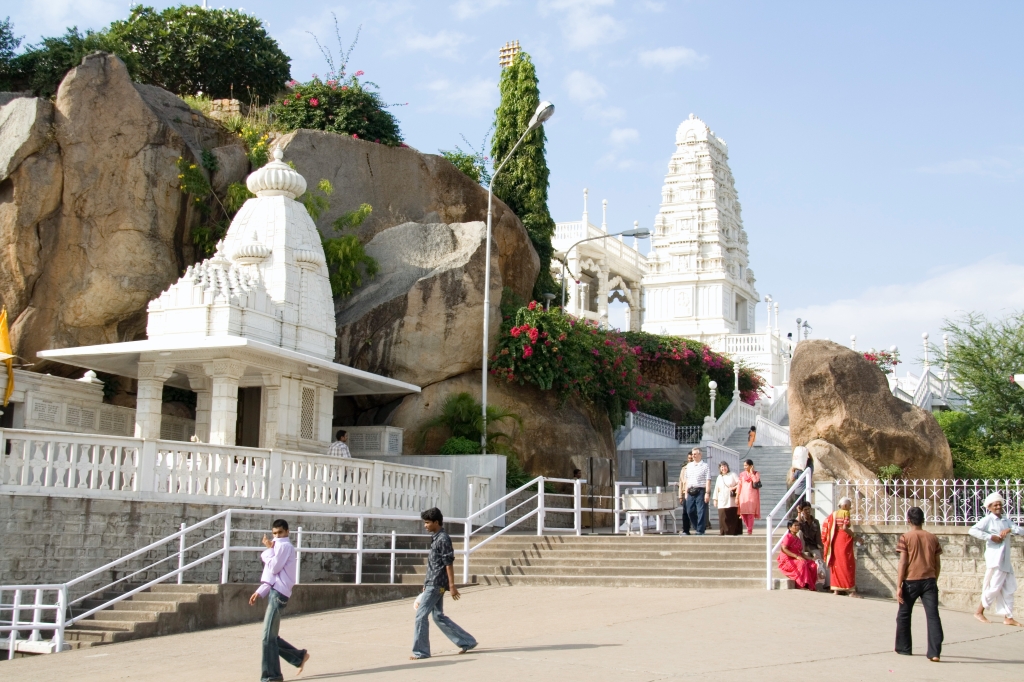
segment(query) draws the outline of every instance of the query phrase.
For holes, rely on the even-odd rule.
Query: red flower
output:
[[[533,350],[532,346],[526,346],[523,351],[523,358],[529,358],[533,355]]]
[[[309,100],[309,104],[313,107],[314,107],[318,106],[319,102],[317,98],[314,97]]]
[[[528,310],[532,311],[536,309],[537,305],[537,301],[532,301],[527,305]]]
[[[283,105],[286,106],[287,106],[290,104],[290,100],[286,99],[283,101]]]
[[[359,138],[358,134],[353,133],[352,136],[355,139],[359,139]]]
[[[360,70],[358,70],[354,75],[354,77],[356,77],[364,75],[364,71]]]
[[[538,330],[535,328],[531,328],[528,333],[531,343],[536,343],[538,338]]]
[[[519,327],[514,327],[510,329],[510,333],[514,338],[518,338],[523,330]]]
[[[342,85],[341,90],[344,90],[342,91],[348,90],[348,86],[343,86]]]

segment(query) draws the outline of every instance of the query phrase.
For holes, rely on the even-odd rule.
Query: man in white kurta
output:
[[[981,603],[974,616],[982,622],[989,622],[984,614],[984,609],[992,609],[994,613],[1003,616],[1005,625],[1022,626],[1013,618],[1014,596],[1017,586],[1011,563],[1010,534],[1024,535],[1024,528],[1014,524],[1003,515],[1004,500],[999,493],[991,493],[984,502],[989,513],[969,530],[971,536],[986,541],[985,557],[987,566],[981,597]]]

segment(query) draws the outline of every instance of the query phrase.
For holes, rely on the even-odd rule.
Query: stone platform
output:
[[[925,642],[923,610],[914,612],[915,657],[903,657],[892,653],[896,602],[793,591],[532,587],[473,587],[456,603],[446,599],[446,613],[480,640],[480,648],[464,657],[431,625],[434,659],[409,662],[412,632],[412,599],[286,618],[280,632],[289,642],[309,649],[313,657],[300,680],[489,680],[575,680],[627,682],[681,679],[818,680],[919,680],[1014,679],[1020,676],[1024,630],[977,623],[968,613],[942,610],[946,638],[942,664],[930,663],[923,655]],[[258,680],[261,625],[253,624],[116,644],[61,654],[0,662],[4,681],[73,679],[77,682],[108,682],[122,680],[224,682]],[[285,666],[285,680],[295,679],[295,669]]]

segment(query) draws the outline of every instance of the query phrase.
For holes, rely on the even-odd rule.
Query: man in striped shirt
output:
[[[351,453],[347,444],[348,437],[346,430],[338,430],[336,435],[337,440],[330,445],[327,454],[328,456],[332,456],[346,458],[351,458]]]
[[[705,534],[707,522],[708,505],[710,498],[710,473],[707,463],[702,461],[702,451],[698,448],[693,448],[691,453],[693,461],[685,467],[685,511],[696,534],[701,536]]]

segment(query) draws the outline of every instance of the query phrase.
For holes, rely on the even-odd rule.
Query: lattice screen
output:
[[[301,398],[300,437],[303,439],[312,440],[316,440],[316,393],[314,388],[308,387],[303,387]]]

